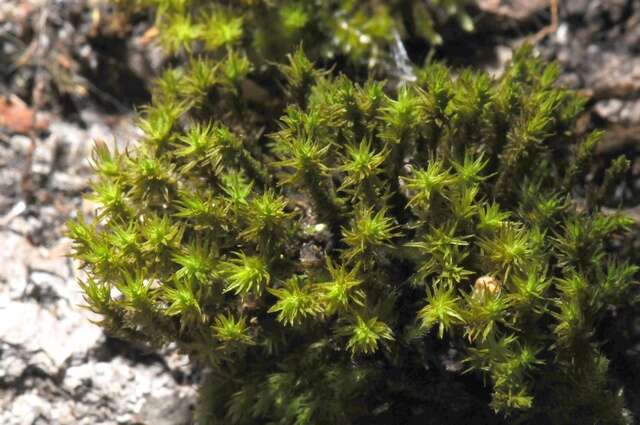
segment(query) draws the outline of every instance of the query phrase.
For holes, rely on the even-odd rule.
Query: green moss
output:
[[[70,222],[69,233],[88,276],[82,284],[88,306],[103,318],[101,324],[114,335],[159,344],[173,343],[211,368],[199,408],[202,424],[346,424],[372,422],[390,415],[403,424],[436,406],[455,411],[465,392],[440,360],[451,349],[475,376],[484,378],[493,410],[526,423],[571,424],[579,416],[582,423],[628,424],[622,396],[608,375],[599,331],[614,307],[619,312],[631,307],[638,269],[615,253],[612,240],[631,226],[628,218],[601,212],[603,193],[615,186],[629,164],[623,159],[615,160],[601,186],[584,183],[598,134],[578,140],[572,130],[583,101],[576,94],[555,86],[556,68],[545,66],[523,47],[500,79],[466,70],[458,75],[437,63],[417,71],[417,81],[398,88],[371,80],[360,83],[316,69],[300,50],[289,57],[289,64],[277,67],[283,84],[261,103],[246,94],[252,71],[233,50],[206,73],[196,57],[184,69],[167,73],[156,85],[153,102],[142,114],[143,139],[126,154],[98,147],[94,159],[97,178],[92,197],[101,204],[95,223]],[[290,32],[307,24],[303,12],[282,9]],[[235,40],[237,30],[220,30],[224,40]],[[577,191],[591,194],[585,201],[574,196]],[[481,396],[470,405],[482,409]]]
[[[373,68],[388,68],[400,53],[401,40],[410,38],[427,42],[432,45],[440,45],[443,40],[439,33],[441,27],[453,20],[465,31],[473,31],[473,23],[467,12],[471,0],[332,0],[314,1],[286,0],[113,0],[117,3],[135,9],[149,7],[156,12],[161,41],[168,52],[217,53],[229,48],[243,50],[256,63],[261,65],[266,60],[280,60],[297,45],[302,42],[312,57],[330,59],[340,55],[355,63]]]

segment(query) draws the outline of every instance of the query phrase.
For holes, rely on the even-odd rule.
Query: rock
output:
[[[0,269],[0,309],[6,306],[10,300],[20,298],[26,291],[28,280],[28,271],[25,259],[33,249],[24,237],[14,233],[5,231],[0,233],[0,258],[0,262],[3,266]]]
[[[10,384],[20,379],[23,375],[29,365],[28,359],[21,355],[20,349],[3,341],[0,341],[0,382],[7,384]]]
[[[60,144],[61,147],[58,168],[72,174],[80,174],[83,170],[85,174],[88,170],[88,160],[92,144],[88,132],[73,124],[60,121],[57,121],[50,124],[49,128],[50,134],[48,141],[53,141],[50,143]]]
[[[30,141],[27,137],[16,135],[10,138],[7,145],[0,143],[0,214],[3,214],[11,208],[18,202],[17,197],[19,194],[19,185],[22,170],[21,166],[24,160],[24,156],[29,145]]]
[[[597,102],[593,107],[593,111],[601,118],[612,121],[616,121],[624,105],[623,101],[619,99],[605,99]]]
[[[550,5],[549,0],[478,0],[473,3],[479,12],[477,16],[476,28],[482,32],[498,32],[511,31],[530,26],[537,26],[544,21],[540,18],[545,18],[549,16]]]
[[[71,297],[70,288],[78,289],[72,278],[71,265],[66,255],[70,247],[70,240],[62,239],[54,246],[49,248],[33,246],[27,239],[18,233],[30,233],[33,229],[22,217],[12,220],[11,227],[14,231],[0,231],[0,244],[3,248],[0,252],[0,264],[4,265],[0,270],[0,281],[6,284],[0,286],[0,308],[3,304],[3,300],[17,299],[26,295],[29,279],[33,277],[30,271],[37,273],[45,273],[50,276],[36,275],[37,285],[50,285],[58,297]]]
[[[89,183],[87,179],[76,175],[64,172],[56,171],[52,176],[50,181],[50,185],[52,189],[57,190],[63,192],[78,193],[87,188]]]
[[[625,125],[613,125],[608,128],[603,137],[602,141],[598,144],[597,153],[602,154],[612,154],[624,152],[627,148],[634,148],[640,145],[640,125],[635,125],[631,126]]]
[[[479,9],[483,12],[494,15],[498,18],[504,20],[510,20],[512,26],[514,20],[520,23],[525,23],[530,21],[535,18],[538,13],[549,8],[549,0],[478,0],[476,4]]]
[[[33,365],[34,357],[25,351],[16,350],[5,344],[0,344],[0,362],[4,375],[0,375],[0,381],[6,385],[20,381],[20,385],[13,385],[17,392],[7,391],[0,394],[0,422],[4,425],[46,424],[67,425],[119,424],[179,425],[191,423],[191,413],[195,400],[195,390],[190,383],[178,383],[160,362],[145,364],[119,356],[98,361],[92,358],[91,351],[80,352],[69,358],[66,365],[55,375],[49,375],[49,371],[39,369]],[[11,371],[12,378],[7,380],[7,371]],[[5,360],[11,358],[18,361],[11,363]]]
[[[90,405],[102,402],[112,410],[111,418],[123,423],[138,423],[178,425],[190,423],[191,411],[194,402],[195,392],[186,385],[180,385],[158,364],[145,365],[137,364],[121,357],[116,357],[112,360],[98,362],[90,361],[67,368],[62,385],[64,389],[74,396],[74,399],[83,404]]]
[[[48,177],[51,172],[52,172],[59,148],[56,138],[49,137],[36,143],[36,147],[33,153],[31,172],[42,177]]]
[[[612,98],[619,98],[626,99],[637,95],[640,91],[640,58],[623,53],[602,51],[599,47],[594,49],[588,49],[589,57],[584,61],[590,65],[585,76],[585,84],[593,93],[593,97],[597,99]]]
[[[512,58],[513,54],[513,48],[506,46],[500,45],[495,47],[495,61],[486,65],[486,71],[490,74],[495,78],[499,78],[503,74],[507,64]]]
[[[96,327],[90,323],[80,314],[68,310],[63,313],[60,308],[56,309],[47,309],[37,304],[28,302],[13,302],[0,309],[0,340],[8,344],[21,347],[23,351],[31,353],[43,352],[45,356],[43,362],[38,364],[48,375],[56,375],[69,357],[75,352],[84,352],[96,345],[103,333]]]
[[[25,425],[36,424],[44,424],[49,417],[50,419],[51,406],[48,402],[37,394],[37,391],[32,390],[17,397],[12,404],[11,416],[6,414],[10,412],[5,412],[0,418],[4,415],[5,424],[21,424]]]
[[[68,263],[59,247],[48,249],[31,245],[26,239],[17,233],[0,231],[0,244],[3,248],[0,252],[0,262],[5,265],[0,269],[0,279],[4,284],[0,285],[0,341],[15,347],[15,351],[30,356],[29,365],[35,366],[52,376],[58,374],[65,362],[73,353],[86,351],[97,344],[102,336],[101,330],[89,322],[88,315],[77,306],[81,300]],[[1,363],[11,362],[16,357],[5,353],[0,358]],[[15,377],[18,372],[12,372]]]
[[[592,109],[595,115],[602,120],[609,123],[612,127],[621,127],[636,132],[639,124],[640,126],[640,100],[625,100],[617,98],[608,98],[596,102]],[[616,134],[623,132],[615,130]]]
[[[151,396],[145,402],[138,416],[138,421],[146,425],[188,425],[192,423],[193,400],[186,397],[177,397],[170,395],[159,397]]]

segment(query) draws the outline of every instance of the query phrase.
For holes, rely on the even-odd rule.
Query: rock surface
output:
[[[618,156],[624,154],[631,160],[633,165],[625,187],[620,190],[615,201],[628,208],[640,209],[640,117],[640,22],[640,2],[633,0],[573,0],[569,2],[560,2],[560,24],[557,31],[541,45],[540,50],[545,57],[558,61],[563,71],[561,83],[580,90],[587,98],[587,113],[584,118],[588,129],[597,128],[605,130],[604,137],[598,148],[599,160],[603,166]]]

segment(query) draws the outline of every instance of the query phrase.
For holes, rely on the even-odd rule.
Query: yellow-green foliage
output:
[[[439,27],[453,19],[466,31],[473,30],[473,23],[466,10],[471,1],[465,0],[226,0],[113,0],[117,3],[134,8],[150,7],[155,12],[162,42],[169,52],[176,53],[183,51],[213,53],[230,48],[242,50],[254,60],[280,60],[302,41],[307,51],[316,57],[332,58],[338,55],[344,55],[355,62],[367,64],[371,67],[388,66],[400,45],[400,40],[407,37],[424,40],[433,45],[442,44],[442,39],[438,32]]]
[[[117,336],[159,344],[173,343],[211,368],[199,411],[202,424],[343,424],[408,422],[431,411],[455,412],[462,404],[459,376],[447,371],[441,359],[452,350],[474,376],[483,376],[494,410],[523,423],[574,424],[627,424],[622,395],[608,377],[600,330],[614,309],[621,311],[632,305],[637,267],[614,253],[612,239],[632,224],[623,216],[601,212],[602,191],[615,186],[628,163],[620,159],[609,169],[603,187],[583,184],[599,135],[577,140],[572,129],[583,102],[575,93],[556,87],[557,67],[543,65],[524,47],[499,79],[467,70],[455,76],[443,65],[433,64],[417,71],[417,81],[397,89],[371,79],[357,84],[345,77],[317,70],[300,50],[279,68],[283,83],[257,103],[246,94],[252,67],[233,52],[217,63],[195,58],[184,67],[170,70],[157,82],[152,103],[141,115],[142,141],[128,152],[115,152],[98,144],[95,155],[96,180],[92,197],[101,205],[95,222],[77,220],[68,225],[76,254],[89,276],[82,282],[88,306],[102,317],[102,326]],[[244,36],[230,16],[205,39],[214,46]],[[189,30],[173,25],[172,34],[190,40]]]

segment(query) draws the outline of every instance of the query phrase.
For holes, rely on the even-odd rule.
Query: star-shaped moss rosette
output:
[[[372,79],[359,82],[316,69],[300,49],[278,68],[283,82],[276,95],[288,102],[280,117],[248,107],[240,96],[247,70],[240,57],[203,68],[199,58],[157,80],[153,103],[141,112],[140,126],[145,133],[137,146],[121,153],[98,144],[94,158],[96,177],[92,197],[100,206],[95,222],[71,221],[68,232],[88,277],[81,282],[87,306],[101,316],[101,325],[116,336],[160,345],[172,343],[210,368],[199,409],[201,424],[360,424],[392,417],[398,423],[408,423],[434,406],[453,414],[461,409],[488,409],[459,376],[447,370],[441,359],[455,352],[473,378],[483,377],[497,424],[504,414],[523,423],[589,423],[620,424],[628,422],[622,394],[608,374],[603,324],[631,309],[638,268],[615,251],[615,240],[633,224],[626,216],[602,212],[603,195],[619,181],[629,164],[624,158],[614,161],[601,184],[585,182],[600,134],[577,138],[572,129],[584,101],[575,93],[556,86],[557,67],[544,65],[523,47],[499,79],[467,70],[455,75],[443,65],[432,64],[416,73],[416,81],[397,88]],[[303,257],[311,251],[318,257],[312,262]]]

